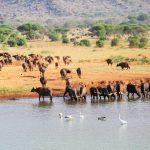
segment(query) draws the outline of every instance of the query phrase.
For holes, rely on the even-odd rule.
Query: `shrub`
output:
[[[119,39],[117,38],[115,38],[111,40],[111,46],[117,46],[119,43]]]
[[[7,40],[7,44],[11,47],[15,47],[17,44],[16,39],[12,38],[9,38],[8,42]]]
[[[103,47],[104,45],[104,41],[103,40],[100,40],[96,41],[96,46],[99,47]]]
[[[144,37],[133,36],[128,38],[130,48],[131,47],[135,47],[144,48],[148,43],[148,38]]]
[[[81,40],[80,43],[81,46],[85,46],[89,47],[91,45],[89,40],[83,39],[85,40]]]
[[[69,38],[65,37],[62,38],[62,43],[68,44],[69,42]]]
[[[144,48],[148,43],[148,39],[145,37],[143,37],[140,39],[139,48]]]
[[[24,38],[18,38],[17,41],[17,45],[20,46],[26,46],[27,44],[26,43],[26,39]]]
[[[60,33],[55,32],[51,32],[49,35],[49,37],[52,41],[56,41],[60,40]]]
[[[75,38],[71,38],[70,40],[71,42],[75,42],[77,40]]]
[[[140,41],[139,37],[137,36],[132,36],[131,38],[131,35],[128,39],[129,43],[129,46],[132,47],[139,47]]]
[[[99,38],[99,40],[103,40],[103,41],[107,39],[105,35],[101,35]]]

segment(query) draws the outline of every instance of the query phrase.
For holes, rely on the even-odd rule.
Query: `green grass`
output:
[[[31,91],[31,87],[1,87],[0,90],[0,94],[11,94],[24,93],[29,93]]]

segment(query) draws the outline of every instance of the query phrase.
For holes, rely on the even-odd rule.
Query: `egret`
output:
[[[80,116],[78,117],[83,118],[84,118],[84,114],[83,116],[81,112],[80,111]]]
[[[120,113],[119,115],[119,119],[121,123],[121,125],[123,125],[127,124],[127,121],[123,120],[120,118]]]

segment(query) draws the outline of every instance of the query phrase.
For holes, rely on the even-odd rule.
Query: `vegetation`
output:
[[[103,40],[100,40],[96,41],[96,46],[101,48],[102,47],[104,46],[104,41]]]
[[[50,37],[51,41],[59,41],[61,37],[61,34],[57,32],[54,31],[49,34],[49,39]]]
[[[16,40],[17,46],[26,46],[27,44],[27,42],[25,38],[17,38]]]
[[[62,43],[67,44],[69,43],[69,38],[65,35],[63,36],[62,37]]]
[[[100,23],[95,25],[89,30],[92,32],[92,35],[97,36],[98,36],[103,39],[106,39],[106,36],[108,36],[112,34],[113,32],[113,25],[109,24]]]
[[[25,35],[28,40],[41,39],[43,36],[44,32],[44,28],[37,24],[27,23],[25,24],[24,24],[20,26],[17,28],[19,32],[20,31],[23,35]]]
[[[144,56],[141,56],[143,57],[138,60],[141,61],[142,64],[146,64],[146,63],[150,64],[150,59],[148,57]]]
[[[85,39],[80,41],[80,46],[85,46],[90,47],[91,45],[89,40]]]
[[[70,35],[69,29],[62,27],[55,27],[51,28],[47,26],[44,27],[40,25],[32,23],[28,23],[21,25],[20,26],[16,28],[6,25],[0,25],[0,43],[3,44],[8,45],[12,47],[17,46],[23,46],[27,45],[27,40],[35,40],[39,39],[41,40],[46,39],[53,41],[62,41],[62,43],[67,43],[71,42],[76,46],[80,45],[81,46],[87,46],[87,47],[91,46],[91,40],[92,42],[96,42],[96,46],[99,47],[103,47],[104,45],[104,41],[107,40],[112,39],[110,42],[111,42],[111,46],[117,46],[121,40],[128,40],[129,44],[129,47],[141,48],[145,48],[147,46],[148,42],[148,33],[150,30],[150,25],[146,24],[145,19],[146,21],[149,17],[149,16],[145,14],[139,14],[141,15],[135,17],[131,16],[128,16],[128,21],[119,24],[115,24],[107,23],[101,20],[96,21],[94,24],[90,26],[86,24],[85,20],[84,24],[80,23],[79,24],[83,26],[78,26],[78,30],[71,34]],[[84,27],[89,27],[89,30],[88,30]],[[95,39],[99,39],[100,40],[95,40]]]
[[[117,56],[112,56],[109,58],[113,60],[112,61],[115,63],[125,62],[123,61],[131,62],[135,62],[135,61],[140,63],[143,64],[150,64],[150,59],[147,57],[142,55],[142,57],[138,59],[136,58],[132,58],[126,57],[119,55]]]
[[[115,38],[111,40],[111,46],[118,46],[119,43],[119,39],[117,38]]]
[[[148,42],[148,38],[144,37],[140,38],[139,48],[143,48],[147,46]]]
[[[131,48],[136,47],[143,48],[147,46],[148,42],[148,38],[144,37],[135,36],[131,36],[128,38],[129,44],[129,45]]]
[[[23,46],[27,44],[26,41],[26,39],[17,31],[13,28],[7,25],[0,25],[0,43],[3,44],[9,45],[11,47],[19,46]]]

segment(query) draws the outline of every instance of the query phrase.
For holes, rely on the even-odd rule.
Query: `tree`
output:
[[[39,25],[37,24],[27,23],[25,24],[24,24],[20,26],[17,28],[19,32],[20,31],[23,35],[26,35],[27,39],[31,40],[34,39],[39,39],[44,36],[42,35],[45,33],[45,29]]]
[[[91,28],[90,30],[93,34],[94,35],[98,36],[102,36],[106,35],[106,31],[104,26],[101,24],[100,25],[96,25]]]

